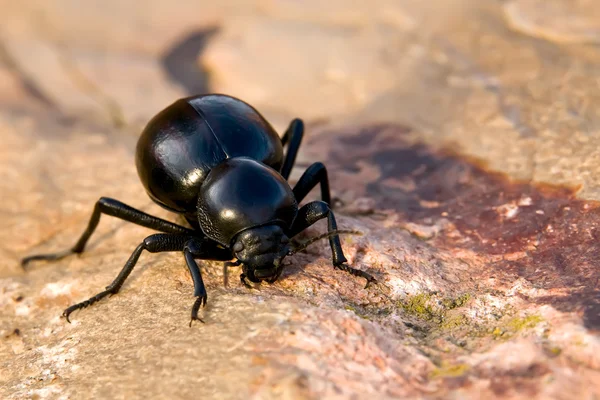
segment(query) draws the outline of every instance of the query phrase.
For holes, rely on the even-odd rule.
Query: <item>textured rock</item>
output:
[[[534,12],[536,2],[453,1],[427,5],[420,1],[382,1],[372,2],[288,2],[149,3],[141,9],[136,2],[2,2],[0,32],[0,220],[0,398],[222,398],[467,398],[586,399],[600,396],[600,256],[597,168],[599,50],[579,43],[593,41],[593,20],[582,2],[553,2],[541,12]],[[25,255],[68,248],[82,231],[98,196],[110,196],[161,217],[174,217],[150,202],[137,178],[133,160],[134,142],[145,119],[177,97],[201,88],[228,92],[255,103],[281,131],[294,115],[307,119],[307,136],[293,178],[316,159],[327,163],[340,227],[364,233],[342,237],[350,263],[375,275],[382,284],[364,290],[364,281],[332,269],[326,240],[290,258],[279,282],[250,290],[240,285],[235,268],[231,268],[227,287],[221,263],[202,263],[210,299],[202,323],[188,327],[193,285],[180,254],[144,255],[119,294],[72,315],[72,325],[59,317],[63,309],[98,292],[114,278],[133,249],[150,231],[105,216],[84,255],[22,269],[17,262]],[[298,240],[321,234],[326,223],[318,223]],[[584,33],[576,18],[590,20]]]
[[[380,57],[389,48],[390,29],[378,26],[326,25],[301,21],[275,20],[266,18],[248,20],[242,17],[230,22],[219,40],[211,43],[201,61],[212,76],[215,90],[228,93],[242,87],[240,96],[258,104],[272,105],[285,104],[288,109],[299,108],[299,112],[311,119],[326,118],[332,115],[355,112],[363,107],[377,95],[390,89],[395,83],[395,64],[382,63]]]
[[[515,28],[528,34],[558,42],[575,43],[597,43],[600,39],[600,11],[593,0],[580,0],[574,1],[556,0],[550,1],[528,0],[506,2],[505,11],[510,23]]]

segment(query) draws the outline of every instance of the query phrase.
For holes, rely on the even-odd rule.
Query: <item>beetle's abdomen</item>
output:
[[[283,151],[280,137],[272,127],[258,111],[246,103],[236,98],[224,95],[216,95],[205,95],[188,98],[190,105],[204,117],[226,154],[229,158],[240,157],[248,157],[261,162],[279,171],[283,161]]]
[[[261,162],[278,171],[282,167],[283,153],[281,140],[269,123],[253,107],[238,99],[223,95],[202,95],[179,100],[162,111],[148,123],[139,140],[136,151],[136,163],[139,176],[150,197],[159,204],[173,211],[191,216],[196,213],[197,200],[200,187],[210,170],[227,158],[248,157]]]
[[[184,98],[176,102],[162,111],[149,122],[143,132],[138,142],[136,150],[136,166],[142,183],[151,198],[164,207],[183,214],[195,212],[199,188],[209,171],[227,157],[217,139],[206,122]]]
[[[226,159],[209,173],[200,190],[198,204],[198,219],[203,232],[210,238],[226,246],[230,246],[232,238],[243,230],[257,226],[274,223],[280,224],[285,229],[289,228],[296,217],[298,206],[292,191],[286,180],[277,172],[261,163],[246,157]]]

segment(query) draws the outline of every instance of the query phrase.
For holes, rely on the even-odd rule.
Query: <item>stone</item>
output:
[[[201,58],[201,65],[205,67],[211,76],[216,91],[228,93],[239,92],[239,96],[255,104],[264,105],[269,109],[277,110],[275,105],[284,104],[309,119],[329,118],[333,115],[348,114],[361,109],[378,94],[390,89],[394,83],[394,64],[389,65],[379,62],[379,58],[389,45],[390,30],[369,26],[363,27],[326,25],[301,21],[262,19],[247,20],[241,16],[226,26],[218,41],[211,42]],[[351,48],[346,44],[350,42],[355,43]],[[306,51],[310,51],[311,57],[306,57]]]
[[[225,399],[416,398],[491,398],[542,399],[600,397],[600,272],[597,267],[600,214],[597,177],[598,98],[592,89],[598,78],[599,49],[583,44],[594,41],[593,19],[584,2],[553,2],[540,13],[535,1],[458,1],[430,4],[414,1],[303,2],[277,1],[198,3],[85,2],[0,2],[4,23],[0,27],[0,220],[0,398],[221,398]],[[114,197],[155,216],[182,221],[151,202],[140,183],[134,165],[135,139],[152,114],[179,97],[201,89],[228,92],[253,103],[281,132],[294,116],[305,118],[307,131],[292,182],[315,160],[327,165],[339,228],[358,232],[340,237],[350,265],[373,274],[380,283],[364,289],[365,281],[332,268],[327,240],[319,241],[290,258],[279,282],[248,289],[239,282],[237,270],[212,261],[200,263],[209,294],[203,323],[188,325],[194,290],[181,254],[144,254],[119,294],[71,315],[71,325],[59,316],[65,307],[94,295],[112,281],[137,244],[152,231],[104,216],[85,253],[51,263],[37,263],[23,270],[18,262],[24,255],[68,249],[85,227],[95,202],[101,196]],[[324,232],[327,225],[322,221],[295,239],[299,244]]]
[[[518,0],[505,3],[505,12],[510,24],[516,29],[530,35],[561,43],[597,43],[600,39],[600,11],[593,0],[566,1],[562,0],[545,1],[533,0]]]

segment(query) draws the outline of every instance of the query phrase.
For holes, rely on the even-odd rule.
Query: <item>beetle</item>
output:
[[[376,281],[369,273],[348,266],[340,244],[335,216],[330,206],[331,198],[326,167],[320,162],[313,163],[302,175],[293,189],[288,182],[304,133],[304,125],[301,119],[293,119],[282,138],[256,109],[242,100],[224,94],[208,94],[179,99],[160,112],[148,122],[137,143],[135,156],[138,175],[149,197],[160,206],[184,217],[190,227],[185,227],[145,213],[114,199],[102,197],[96,203],[87,228],[73,247],[63,252],[33,255],[22,259],[23,267],[35,260],[58,260],[71,254],[82,253],[102,214],[119,218],[160,232],[146,237],[136,248],[114,281],[103,291],[88,299],[64,309],[63,316],[68,320],[73,311],[90,306],[105,297],[118,292],[132,271],[142,252],[182,252],[193,281],[195,301],[192,307],[190,325],[195,319],[203,322],[198,316],[199,309],[207,304],[207,292],[196,259],[224,261],[242,267],[241,282],[248,287],[247,280],[256,283],[263,281],[276,282],[283,268],[282,259],[291,254],[290,239],[325,217],[328,223],[329,239],[334,267],[367,280],[367,286]],[[317,184],[321,190],[321,201],[313,201],[299,207],[300,203]]]

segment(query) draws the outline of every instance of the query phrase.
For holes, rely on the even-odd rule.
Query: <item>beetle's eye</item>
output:
[[[238,241],[234,244],[233,249],[234,252],[239,252],[243,250],[244,246],[243,245],[240,241]]]

